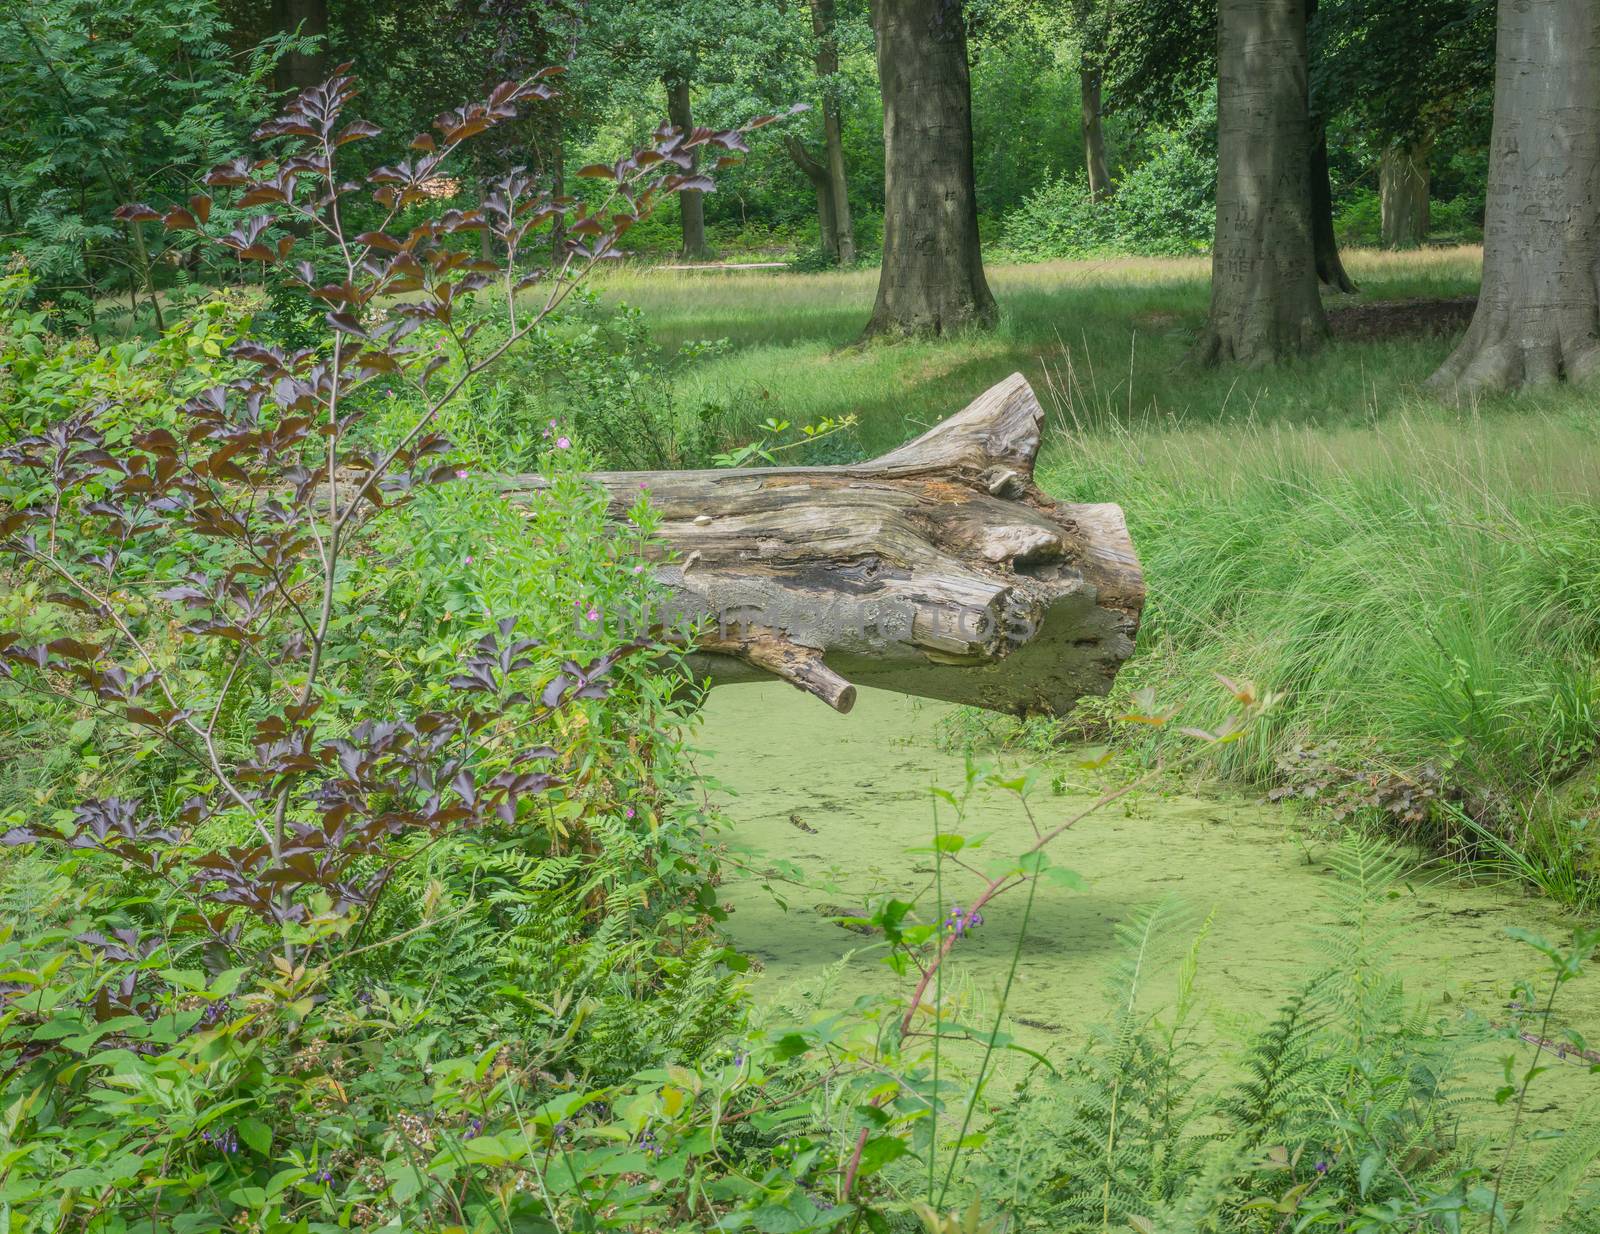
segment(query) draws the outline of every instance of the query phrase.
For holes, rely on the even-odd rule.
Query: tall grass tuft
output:
[[[1219,752],[1225,770],[1268,783],[1296,750],[1315,746],[1340,767],[1407,772],[1430,765],[1463,800],[1461,808],[1478,821],[1522,818],[1593,754],[1600,699],[1600,424],[1580,414],[1485,415],[1417,405],[1369,426],[1327,429],[1257,423],[1150,430],[1099,421],[1091,432],[1082,391],[1065,381],[1054,386],[1060,433],[1041,474],[1057,496],[1121,500],[1147,575],[1150,602],[1129,685],[1158,684],[1164,697],[1209,698],[1202,686],[1222,666],[1284,696],[1246,739]]]

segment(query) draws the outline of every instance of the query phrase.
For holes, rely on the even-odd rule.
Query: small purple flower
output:
[[[481,1118],[474,1117],[469,1123],[465,1131],[463,1138],[469,1140],[474,1138],[482,1133],[483,1125]]]
[[[561,436],[557,440],[556,444],[559,449],[565,450],[570,448],[571,442],[569,438],[565,436]]]
[[[944,923],[944,928],[954,934],[956,938],[961,938],[969,931],[982,925],[984,921],[981,911],[975,909],[970,912],[965,911],[958,904],[953,906]]]
[[[231,999],[223,998],[207,1005],[202,1014],[201,1023],[208,1027],[214,1025],[226,1015],[231,1009]]]
[[[1320,1176],[1326,1175],[1331,1165],[1325,1160],[1319,1160],[1315,1165],[1315,1172]]]
[[[625,810],[625,817],[631,820],[637,815],[634,807],[628,806]]]
[[[572,1125],[569,1121],[563,1120],[557,1123],[553,1129],[553,1135],[558,1140],[565,1140],[571,1138],[573,1131]]]
[[[474,555],[469,554],[464,557],[464,564],[469,565],[473,564],[474,559]]]
[[[634,575],[638,575],[642,573],[644,568],[642,564],[637,564],[632,567],[632,572]]]
[[[316,1177],[316,1181],[324,1185],[331,1185],[333,1180],[333,1176],[330,1170],[324,1168],[317,1173]]]
[[[202,1140],[224,1154],[231,1154],[237,1152],[239,1145],[236,1131],[231,1127],[215,1132],[209,1130],[202,1132]]]
[[[733,1064],[736,1070],[742,1070],[747,1060],[748,1056],[745,1051],[740,1050],[735,1053]]]
[[[468,479],[470,474],[468,470],[464,469],[457,469],[455,475],[458,480],[464,480]]]

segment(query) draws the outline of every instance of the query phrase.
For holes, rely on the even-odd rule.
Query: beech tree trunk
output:
[[[1600,120],[1600,0],[1501,0],[1498,12],[1495,97],[1485,229],[1483,279],[1476,312],[1463,340],[1430,381],[1436,387],[1499,389],[1593,376],[1600,364]]]
[[[646,616],[645,625],[672,627],[682,615],[699,621],[694,667],[715,684],[780,677],[845,713],[854,703],[856,683],[1015,714],[1064,713],[1084,694],[1104,694],[1133,646],[1144,598],[1143,580],[1119,506],[1054,503],[1032,481],[1043,411],[1025,379],[1017,373],[915,441],[872,461],[851,466],[595,474],[610,496],[612,517],[621,520],[645,489],[660,519],[659,536],[666,550],[657,575],[673,592],[672,612]],[[541,476],[508,479],[512,500],[532,502],[547,484]]]
[[[1358,290],[1343,267],[1334,226],[1333,202],[1325,116],[1320,109],[1312,109],[1308,92],[1309,123],[1312,135],[1309,170],[1312,218],[1314,262],[1319,284],[1342,293],[1352,293]],[[1305,0],[1308,52],[1308,78],[1312,76],[1311,51],[1319,42],[1312,33],[1319,0]]]
[[[883,101],[885,153],[884,251],[878,293],[867,334],[948,334],[972,325],[991,325],[998,313],[982,267],[974,180],[969,71],[963,13],[959,0],[873,0],[872,12]]]
[[[279,89],[300,91],[322,83],[328,77],[325,42],[327,30],[327,0],[273,0],[277,28],[284,31],[319,36],[323,39],[316,52],[309,54],[291,53],[280,59],[275,72],[275,83]]]
[[[682,258],[693,261],[707,260],[711,255],[706,240],[704,213],[704,194],[699,190],[684,190],[677,194],[680,208],[682,240]],[[668,80],[666,84],[668,120],[673,127],[690,134],[694,128],[689,85],[688,81]],[[692,153],[690,175],[698,168],[699,152],[697,147]]]
[[[1326,134],[1319,124],[1311,149],[1310,179],[1314,259],[1317,276],[1321,284],[1343,293],[1352,293],[1358,290],[1343,267],[1334,227],[1332,194]]]
[[[832,176],[828,168],[814,157],[798,138],[786,135],[783,141],[791,158],[812,184],[816,195],[820,240],[825,251],[836,260],[841,260],[841,238],[836,218]]]
[[[1327,335],[1327,324],[1318,293],[1311,210],[1305,0],[1221,0],[1219,5],[1218,176],[1210,322],[1191,358],[1201,363],[1236,362],[1254,367],[1316,348]]]
[[[1429,223],[1430,168],[1431,139],[1426,138],[1410,145],[1392,145],[1384,150],[1380,162],[1380,200],[1382,245],[1388,249],[1418,248],[1426,239]]]
[[[1080,69],[1081,117],[1086,171],[1091,202],[1100,203],[1110,196],[1111,186],[1105,146],[1102,107],[1102,71],[1097,67]]]
[[[835,27],[836,21],[834,0],[811,0],[813,29],[818,41],[816,68],[823,90],[823,119],[826,167],[829,175],[829,192],[835,239],[834,250],[841,265],[853,266],[857,258],[844,157],[840,113],[837,96],[838,54]]]

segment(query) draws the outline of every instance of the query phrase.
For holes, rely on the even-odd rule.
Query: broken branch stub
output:
[[[854,704],[854,683],[1015,714],[1065,714],[1081,696],[1104,694],[1133,646],[1144,598],[1143,578],[1118,505],[1055,503],[1032,479],[1043,412],[1028,382],[1016,373],[914,441],[872,461],[847,466],[593,473],[620,519],[645,489],[660,521],[658,578],[672,591],[674,613],[702,619],[692,665],[716,684],[780,676],[844,713]],[[545,486],[541,477],[509,478],[512,500],[529,500]]]

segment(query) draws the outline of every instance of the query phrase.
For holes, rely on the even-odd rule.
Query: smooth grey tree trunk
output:
[[[1081,118],[1086,172],[1091,201],[1098,203],[1108,199],[1112,190],[1105,145],[1102,106],[1102,71],[1097,67],[1080,69]]]
[[[321,84],[327,78],[327,63],[325,42],[327,30],[327,0],[274,0],[276,23],[280,30],[322,37],[324,41],[313,54],[292,53],[283,57],[276,68],[275,79],[279,89],[299,91]]]
[[[959,0],[873,0],[872,13],[883,101],[885,152],[884,253],[877,298],[866,334],[948,334],[971,326],[992,324],[998,313],[982,267],[974,181],[969,72],[963,13]]]
[[[835,239],[833,249],[841,265],[854,266],[857,255],[848,190],[837,89],[837,80],[839,65],[835,25],[836,21],[834,0],[812,0],[813,29],[818,41],[816,69],[823,91],[823,119],[826,166],[829,178],[830,209]]]
[[[1388,249],[1417,248],[1425,241],[1429,225],[1430,169],[1431,139],[1426,138],[1410,145],[1395,144],[1385,149],[1380,159],[1380,200],[1382,245]]]
[[[706,260],[711,256],[706,240],[704,216],[704,194],[698,190],[685,190],[678,194],[680,210],[682,238],[682,258],[693,261]],[[687,81],[669,80],[665,82],[669,124],[687,133],[692,133],[694,126],[691,104],[690,85]],[[692,153],[691,174],[698,168],[698,146]]]
[[[1490,157],[1482,287],[1474,318],[1457,349],[1429,381],[1432,386],[1476,391],[1588,378],[1600,369],[1600,98],[1600,0],[1501,0],[1498,13],[1494,118]]]
[[[825,252],[836,261],[841,259],[840,236],[835,209],[832,177],[828,168],[814,157],[800,140],[792,136],[784,136],[785,148],[796,165],[812,184],[816,195],[820,241]]]
[[[1327,322],[1319,297],[1312,221],[1310,173],[1311,136],[1308,112],[1305,0],[1222,0],[1219,5],[1218,170],[1216,226],[1210,320],[1191,357],[1198,363],[1235,362],[1255,367],[1315,349],[1327,336]]]

